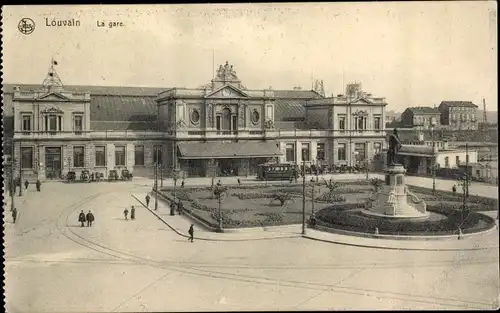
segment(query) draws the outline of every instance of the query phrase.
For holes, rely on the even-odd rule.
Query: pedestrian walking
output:
[[[131,217],[130,215],[132,221],[133,220],[135,219],[135,208],[136,207],[132,206],[131,211]]]
[[[217,186],[222,186],[220,179],[219,181],[218,179]]]
[[[147,207],[149,208],[150,196],[148,195],[146,195],[146,199],[145,197]]]
[[[24,184],[25,184],[25,189],[28,189],[29,183],[27,179]]]
[[[128,220],[128,214],[129,212],[127,208],[125,208],[124,213],[123,211],[125,218],[125,220]]]
[[[190,236],[188,239],[188,241],[189,241],[193,242],[194,238],[194,226],[192,223],[188,231],[188,232]]]
[[[241,181],[239,177],[237,180],[238,185],[241,185]]]
[[[456,193],[456,185],[453,185],[452,190],[453,193]]]
[[[91,227],[92,225],[93,220],[94,222],[94,217],[93,213],[89,210],[89,211],[86,216],[87,223],[87,227]]]
[[[81,224],[81,227],[84,227],[84,224],[86,220],[85,212],[84,214],[83,210],[81,210],[81,214],[80,212],[78,220]]]
[[[170,215],[173,216],[175,215],[175,203],[173,199],[170,203]]]
[[[40,180],[37,179],[36,184],[36,188],[39,193],[41,189],[41,184]]]
[[[12,210],[12,215],[14,225],[16,223],[17,213],[17,208],[15,208]]]
[[[184,178],[181,183],[181,188],[184,188],[185,184]]]

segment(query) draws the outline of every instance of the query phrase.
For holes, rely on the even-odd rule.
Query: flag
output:
[[[53,65],[58,65],[57,61],[53,60]]]

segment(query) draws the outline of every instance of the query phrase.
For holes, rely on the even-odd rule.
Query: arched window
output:
[[[222,130],[231,130],[231,113],[230,109],[226,108],[222,110]]]

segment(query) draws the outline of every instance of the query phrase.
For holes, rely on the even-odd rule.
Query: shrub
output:
[[[346,198],[343,196],[330,191],[324,193],[315,199],[318,201],[326,202],[330,203],[341,202],[346,202]]]
[[[272,200],[270,201],[277,200],[279,201],[281,206],[285,206],[283,205],[288,201],[293,199],[291,195],[287,193],[276,193],[272,195]]]

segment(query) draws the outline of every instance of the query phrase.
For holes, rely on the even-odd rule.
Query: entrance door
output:
[[[60,178],[61,174],[62,161],[61,152],[61,147],[46,147],[45,150],[45,167],[46,177],[50,179],[55,179]]]

